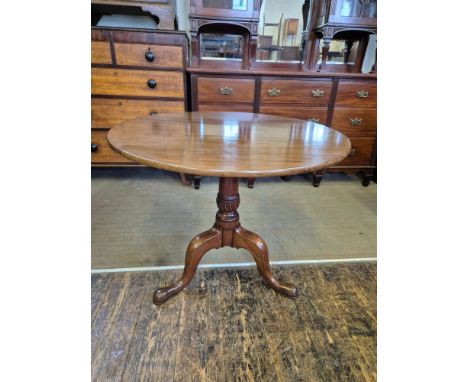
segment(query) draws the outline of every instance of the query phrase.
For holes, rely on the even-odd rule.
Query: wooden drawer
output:
[[[144,100],[115,99],[99,98],[92,98],[91,103],[91,114],[92,128],[110,128],[117,124],[127,120],[156,113],[175,112],[183,112],[185,109],[183,101]]]
[[[182,72],[168,71],[151,71],[123,69],[105,68],[92,68],[92,94],[131,96],[170,97],[184,98],[184,80]],[[151,80],[156,81],[156,86],[152,89],[147,83]]]
[[[150,44],[135,44],[114,42],[114,47],[117,65],[139,66],[154,67],[164,67],[183,68],[183,50],[181,46],[169,46]]]
[[[339,81],[336,99],[335,106],[366,107],[376,107],[377,103],[377,85],[375,82],[361,81]]]
[[[371,162],[376,138],[374,137],[349,137],[351,141],[352,147],[350,155],[336,166],[369,166]]]
[[[328,107],[314,107],[310,108],[306,107],[293,107],[266,105],[262,105],[260,108],[260,113],[265,114],[270,114],[277,115],[305,120],[313,119],[317,122],[323,124],[327,124]]]
[[[91,41],[91,64],[112,64],[111,51],[109,42],[105,41]]]
[[[345,132],[369,132],[374,133],[377,129],[377,109],[357,108],[342,108],[338,107],[334,109],[331,125],[332,128]]]
[[[261,104],[282,103],[306,104],[312,106],[327,106],[330,100],[332,85],[332,80],[316,81],[294,80],[262,80],[261,89]]]
[[[254,102],[254,93],[255,81],[252,79],[243,79],[219,77],[218,78],[198,77],[197,81],[198,85],[198,100],[203,101],[239,102]]]
[[[209,103],[205,104],[201,102],[198,106],[198,111],[219,111],[242,112],[253,112],[253,103],[249,104],[243,103],[245,104],[221,103]]]
[[[112,150],[107,141],[107,130],[92,130],[91,133],[91,144],[97,145],[97,149],[95,152],[91,151],[91,159],[92,163],[134,163]]]

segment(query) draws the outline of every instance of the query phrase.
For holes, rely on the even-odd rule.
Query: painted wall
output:
[[[263,24],[265,19],[267,23],[278,23],[283,12],[282,27],[281,25],[280,44],[282,40],[284,28],[284,20],[288,18],[295,18],[299,19],[298,31],[296,37],[295,46],[299,46],[301,38],[300,37],[303,22],[302,17],[302,6],[305,0],[290,0],[286,1],[276,0],[264,0],[262,6],[260,13],[259,34],[260,36],[263,32]],[[269,35],[273,36],[272,45],[279,45],[277,39],[278,31],[278,27],[265,27],[265,35]],[[291,45],[291,38],[287,44],[287,45]]]

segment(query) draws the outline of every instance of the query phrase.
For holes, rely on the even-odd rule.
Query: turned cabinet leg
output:
[[[345,44],[344,59],[344,63],[348,63],[352,48],[354,41],[355,40],[346,40]]]
[[[328,59],[328,54],[330,49],[330,45],[332,40],[331,36],[325,36],[323,39],[323,43],[321,55],[321,63],[319,67],[319,70],[324,69],[322,68],[326,67]]]
[[[314,187],[319,187],[320,184],[322,180],[324,174],[321,172],[314,172],[312,175],[312,182]]]
[[[369,186],[370,182],[373,176],[373,172],[361,172],[361,180],[362,186],[366,187]]]
[[[195,189],[199,189],[200,188],[201,176],[194,175],[193,178],[194,187]]]
[[[181,182],[184,186],[191,186],[192,182],[192,176],[187,174],[181,173],[179,173],[179,175]]]
[[[247,185],[249,189],[253,189],[254,187],[255,178],[250,178],[252,177],[248,178],[247,179]]]

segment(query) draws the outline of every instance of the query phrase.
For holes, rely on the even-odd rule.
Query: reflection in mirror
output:
[[[377,0],[343,0],[341,7],[340,15],[347,17],[367,17],[373,18],[377,17]]]
[[[235,10],[246,11],[247,9],[247,1],[249,0],[203,0],[203,8],[207,8],[226,9]]]
[[[310,0],[291,0],[287,1],[269,0],[264,0],[261,7],[260,14],[260,20],[258,29],[259,33],[257,49],[256,60],[260,62],[286,62],[299,63],[303,61],[303,52],[304,42],[306,38],[307,23],[310,4]]]
[[[204,59],[219,59],[242,60],[243,50],[243,36],[240,35],[228,34],[200,33],[201,49],[201,57]]]
[[[359,43],[359,41],[347,40],[332,40],[330,44],[330,49],[328,53],[327,60],[326,64],[342,64],[347,63],[351,64],[355,63],[356,54]],[[322,51],[323,44],[323,40],[320,41],[319,51]],[[318,61],[318,65],[322,63],[321,56]]]

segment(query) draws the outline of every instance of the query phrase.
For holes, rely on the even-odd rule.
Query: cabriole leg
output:
[[[247,249],[253,256],[260,274],[268,285],[280,293],[293,299],[298,296],[298,289],[292,284],[279,282],[272,274],[269,263],[268,252],[265,241],[258,235],[245,229],[240,226],[238,210],[240,202],[238,191],[238,178],[219,178],[219,190],[216,201],[219,209],[216,215],[215,225],[209,230],[204,232],[192,239],[187,249],[183,274],[179,281],[169,286],[157,289],[154,293],[152,301],[156,304],[161,304],[184,289],[189,284],[193,277],[201,259],[205,253],[211,249],[227,246]]]

